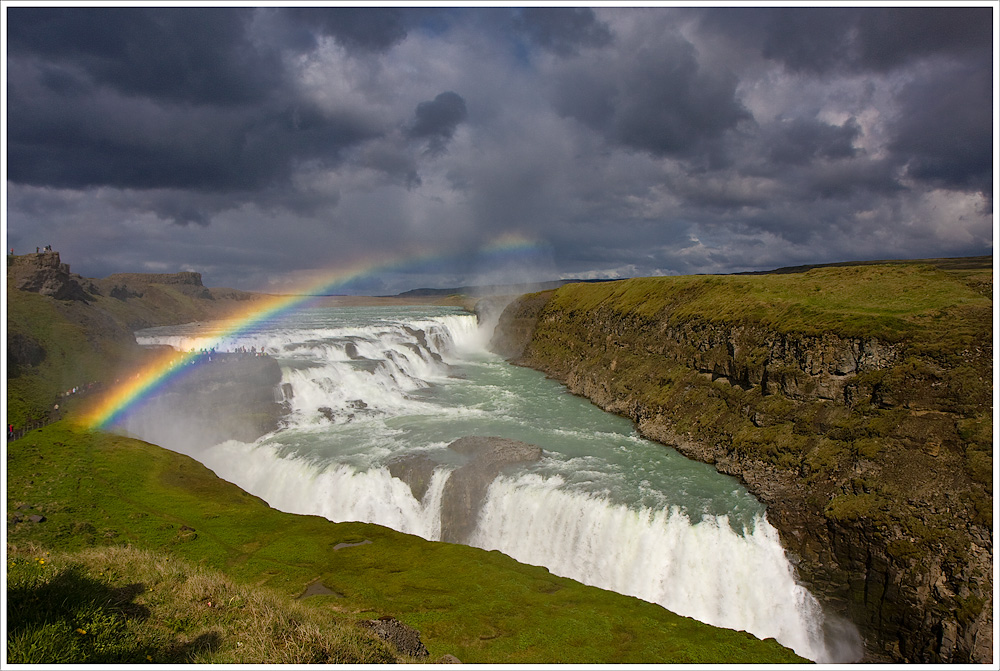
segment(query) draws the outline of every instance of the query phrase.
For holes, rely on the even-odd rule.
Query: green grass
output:
[[[271,591],[289,601],[317,579],[339,595],[315,595],[298,602],[346,626],[356,620],[391,615],[419,630],[433,660],[449,652],[467,663],[738,663],[804,661],[772,640],[760,641],[744,633],[715,628],[672,613],[656,605],[554,576],[543,568],[520,564],[498,552],[425,540],[376,525],[332,522],[318,517],[284,514],[223,480],[192,459],[145,443],[97,432],[82,431],[63,421],[28,434],[8,447],[8,557],[23,557],[22,548],[34,547],[60,557],[61,566],[85,561],[75,553],[111,546],[151,552],[224,573],[234,585]],[[185,630],[159,640],[157,651],[183,647],[215,625],[200,619]],[[221,635],[206,654],[234,654],[232,635]],[[24,618],[53,622],[52,636],[70,636],[76,628],[36,614]],[[149,646],[122,651],[111,635],[105,655],[149,653]],[[44,514],[45,522],[12,524],[12,515]],[[77,570],[74,584],[90,584],[95,575],[90,568]],[[121,589],[120,583],[99,581],[98,591]],[[70,585],[64,593],[84,604],[88,602]],[[337,550],[333,546],[362,540],[372,543]],[[22,632],[27,626],[12,619],[10,627]],[[161,634],[169,623],[149,624]],[[152,581],[123,577],[124,583]]]
[[[918,330],[948,327],[948,315],[969,310],[992,310],[992,301],[970,284],[969,272],[958,275],[926,265],[892,264],[838,268],[818,268],[800,274],[655,277],[604,283],[578,283],[559,288],[548,306],[549,310],[591,311],[605,309],[642,318],[677,323],[699,320],[714,322],[751,322],[771,327],[779,332],[814,334],[833,332],[846,336],[875,337],[889,341],[898,341]]]
[[[91,548],[71,553],[53,553],[31,545],[7,549],[8,663],[85,663],[89,664],[206,663],[226,664],[303,663],[396,663],[399,657],[387,644],[343,620],[337,621],[271,590],[237,584],[220,572],[165,554],[128,547]]]

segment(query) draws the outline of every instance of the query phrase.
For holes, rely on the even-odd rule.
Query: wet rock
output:
[[[469,436],[458,439],[449,445],[449,449],[467,458],[468,462],[453,471],[444,487],[441,514],[442,540],[457,543],[467,542],[476,525],[478,515],[489,486],[505,467],[513,464],[537,461],[542,457],[542,448],[515,440],[496,437]]]
[[[439,464],[423,454],[416,454],[402,457],[387,464],[391,476],[399,479],[408,485],[415,499],[421,501],[426,493],[435,469],[439,468]]]
[[[420,632],[390,616],[383,616],[375,620],[359,621],[359,626],[370,629],[380,638],[391,644],[399,653],[416,657],[426,657],[430,654],[420,639]]]

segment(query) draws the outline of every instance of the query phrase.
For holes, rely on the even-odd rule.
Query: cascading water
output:
[[[136,334],[140,344],[170,345],[178,349],[262,349],[281,363],[283,394],[291,410],[281,429],[250,444],[231,440],[206,449],[186,448],[184,439],[163,432],[164,412],[132,414],[120,428],[198,459],[219,475],[286,512],[321,515],[332,520],[373,522],[433,540],[442,539],[442,512],[448,504],[448,482],[468,459],[447,447],[462,436],[498,436],[542,447],[541,459],[504,467],[483,489],[482,504],[472,511],[470,544],[503,552],[522,562],[546,566],[554,573],[649,601],[708,623],[776,639],[805,657],[821,662],[854,661],[858,651],[839,652],[836,643],[824,639],[824,616],[816,600],[799,584],[761,505],[733,479],[637,436],[629,421],[603,412],[537,372],[512,366],[486,351],[487,336],[472,316],[450,308],[316,308],[289,315],[252,335],[222,341],[204,335],[205,325],[151,328]],[[392,473],[420,462],[430,475],[422,490]]]

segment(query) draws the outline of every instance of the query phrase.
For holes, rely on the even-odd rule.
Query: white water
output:
[[[449,473],[462,462],[446,445],[464,435],[502,436],[542,446],[542,461],[506,471],[490,485],[470,544],[498,550],[522,562],[546,566],[553,573],[643,599],[710,624],[749,631],[759,638],[773,637],[805,657],[821,662],[855,661],[858,651],[824,639],[824,615],[815,598],[799,584],[762,506],[733,479],[684,458],[671,449],[638,438],[629,421],[604,413],[533,371],[512,367],[484,349],[489,336],[477,327],[475,317],[443,308],[345,308],[307,310],[237,340],[194,338],[195,326],[154,328],[136,334],[141,344],[168,344],[180,349],[258,347],[279,360],[291,410],[286,427],[251,444],[230,441],[204,450],[186,450],[183,440],[163,430],[171,418],[137,411],[121,425],[125,430],[196,458],[223,477],[286,512],[321,515],[332,520],[373,522],[433,540],[440,540],[442,496]],[[389,474],[387,462],[417,452],[439,463],[426,494],[417,501],[407,484]]]

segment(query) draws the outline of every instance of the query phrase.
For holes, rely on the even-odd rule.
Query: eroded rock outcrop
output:
[[[832,609],[855,623],[864,635],[867,662],[992,662],[992,456],[991,407],[992,353],[987,316],[971,316],[965,350],[941,352],[936,344],[835,333],[794,333],[749,320],[678,319],[603,303],[580,308],[548,291],[513,302],[501,317],[492,347],[516,363],[542,370],[604,409],[632,418],[642,434],[739,478],[765,505],[804,582]]]
[[[538,461],[542,455],[542,448],[516,440],[497,437],[467,436],[454,441],[448,446],[461,462],[456,468],[452,463],[446,466],[452,469],[442,491],[441,540],[456,543],[466,543],[475,529],[479,514],[491,482],[509,465]],[[434,472],[444,465],[425,455],[418,454],[401,457],[387,465],[391,475],[405,482],[419,501],[424,498]]]
[[[391,616],[383,616],[374,620],[363,620],[358,622],[359,626],[369,629],[379,637],[392,645],[398,653],[416,657],[426,657],[430,654],[420,639],[420,632]]]
[[[59,252],[46,252],[8,257],[8,280],[15,289],[53,297],[58,300],[77,301],[86,301],[92,298],[84,289],[82,283],[88,282],[83,278],[71,273],[69,265],[61,262]]]
[[[203,285],[201,273],[188,271],[174,273],[116,273],[97,281],[102,285],[107,286],[109,295],[122,300],[143,297],[150,285],[160,285],[167,286],[189,297],[210,300],[214,299],[212,292]]]
[[[445,485],[442,498],[441,540],[458,543],[466,542],[474,529],[489,486],[505,467],[513,464],[537,461],[542,457],[542,448],[511,439],[470,436],[458,439],[449,445],[449,449],[465,457],[467,462],[453,471]]]

